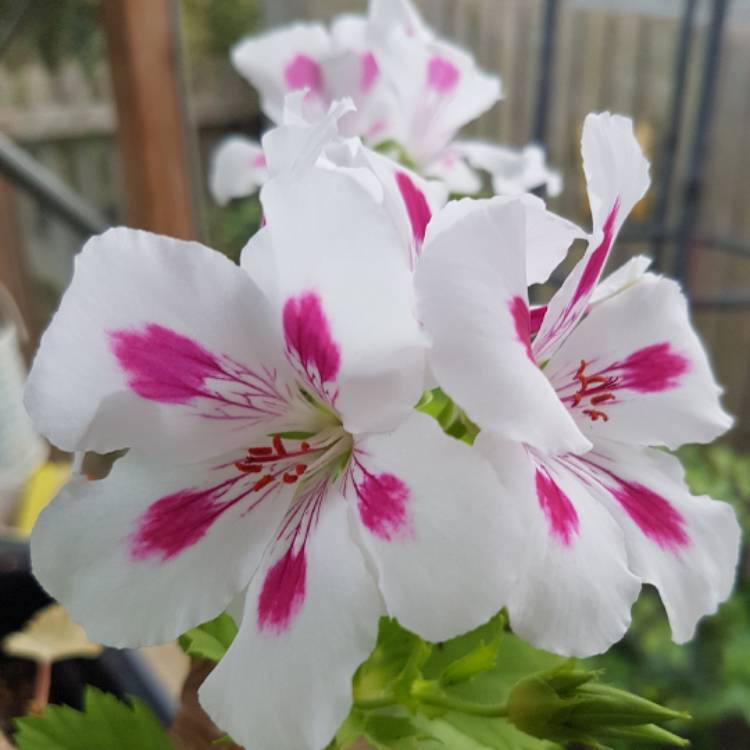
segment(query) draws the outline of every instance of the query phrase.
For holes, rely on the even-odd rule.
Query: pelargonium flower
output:
[[[630,621],[630,609],[643,583],[653,584],[661,594],[676,642],[689,640],[700,617],[715,610],[731,591],[738,554],[739,528],[729,505],[689,494],[678,460],[656,447],[710,441],[731,426],[702,346],[690,325],[686,301],[676,283],[645,271],[643,261],[637,259],[597,286],[615,237],[626,217],[648,187],[648,165],[637,145],[629,119],[605,114],[588,116],[583,130],[582,151],[594,228],[587,251],[547,306],[529,311],[523,255],[525,239],[524,212],[510,202],[477,201],[453,222],[431,225],[416,276],[421,316],[432,342],[431,367],[439,383],[482,429],[475,446],[490,457],[497,471],[507,516],[522,518],[527,531],[518,566],[520,573],[508,606],[513,630],[534,644],[564,654],[587,655],[603,651],[623,635]],[[458,256],[451,249],[460,236],[465,250]],[[455,302],[448,311],[444,299]]]
[[[548,183],[553,193],[560,176],[545,167],[543,153],[537,148],[516,152],[489,144],[452,142],[458,130],[500,100],[500,79],[480,71],[470,54],[434,36],[409,0],[372,0],[367,17],[345,15],[335,19],[329,31],[318,23],[292,25],[240,42],[232,51],[233,65],[260,93],[262,110],[276,124],[283,122],[284,98],[292,91],[304,92],[303,115],[312,122],[324,115],[334,101],[348,96],[357,107],[342,120],[341,131],[346,136],[358,136],[373,147],[393,141],[420,173],[440,179],[451,192],[473,194],[483,187],[476,169],[490,173],[494,185],[513,194]],[[212,191],[219,202],[251,194],[264,176],[258,143],[233,136],[217,149],[212,168]]]
[[[504,603],[513,563],[495,543],[501,534],[494,470],[477,451],[443,434],[436,422],[413,409],[423,390],[426,342],[418,324],[409,252],[366,170],[316,167],[313,147],[297,154],[294,168],[266,183],[261,198],[267,224],[248,242],[240,268],[202,245],[119,228],[90,240],[76,260],[74,279],[43,339],[29,379],[25,402],[39,430],[65,451],[130,449],[100,482],[76,477],[43,513],[31,536],[34,574],[96,641],[120,647],[167,641],[230,607],[240,625],[235,642],[201,689],[201,701],[217,724],[237,741],[260,750],[321,750],[350,709],[352,674],[374,645],[379,616],[386,612],[428,639],[441,640],[481,624]]]

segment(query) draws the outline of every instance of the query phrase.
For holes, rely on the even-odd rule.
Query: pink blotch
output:
[[[680,378],[690,370],[690,361],[670,348],[669,343],[664,342],[646,347],[635,352],[622,362],[618,363],[613,367],[623,371],[618,387],[631,389],[643,393],[661,392],[678,387]]]
[[[427,76],[427,82],[428,86],[444,94],[449,92],[454,89],[458,82],[460,77],[460,70],[449,60],[439,56],[434,56],[428,61]]]
[[[535,335],[540,329],[547,311],[547,305],[542,305],[531,308],[530,313],[530,335]]]
[[[380,135],[387,127],[387,121],[384,119],[378,119],[371,125],[366,135],[370,138],[374,138]]]
[[[405,205],[411,226],[413,237],[419,246],[423,242],[428,224],[432,217],[431,211],[423,192],[419,190],[407,174],[403,172],[397,172],[395,176],[398,187]]]
[[[586,265],[571,302],[571,307],[592,290],[598,281],[612,245],[614,234],[614,227],[620,207],[620,200],[618,196],[606,219],[603,228],[603,237],[601,243],[593,252]]]
[[[573,504],[567,496],[552,479],[544,468],[536,469],[535,480],[537,497],[540,505],[547,519],[552,535],[558,539],[563,545],[568,546],[572,543],[573,536],[578,534],[579,528],[579,521],[577,513]]]
[[[373,53],[369,51],[361,54],[361,74],[360,87],[363,93],[368,93],[374,85],[379,75],[379,67]]]
[[[292,545],[286,552],[267,572],[258,601],[257,624],[259,630],[279,634],[287,630],[304,603],[306,591],[306,558],[304,546],[295,553]]]
[[[519,296],[514,296],[509,303],[509,307],[514,323],[517,339],[523,345],[530,360],[534,363],[534,358],[532,353],[530,340],[531,324],[529,309],[525,300]]]
[[[327,319],[324,314],[320,298],[315,292],[305,292],[294,298],[289,298],[283,308],[283,326],[287,349],[296,354],[302,366],[309,375],[310,365],[316,369],[322,382],[334,382],[340,366],[340,348],[333,340]]]
[[[162,498],[153,503],[137,521],[137,528],[130,538],[130,558],[136,561],[141,561],[151,558],[157,558],[163,561],[171,560],[187,548],[193,546],[203,538],[211,526],[231,504],[221,504],[214,501],[214,488],[207,490],[182,490]]]
[[[252,159],[252,166],[256,168],[265,168],[267,165],[265,154],[261,153],[257,155]]]
[[[288,63],[284,70],[284,77],[287,87],[292,90],[308,88],[313,92],[319,93],[323,89],[322,74],[321,69],[317,62],[307,55],[303,54],[298,54]]]
[[[640,484],[627,482],[614,476],[618,486],[609,490],[613,496],[622,506],[626,512],[644,534],[663,548],[675,551],[688,545],[690,541],[685,529],[685,518],[666,499]]]
[[[118,330],[109,333],[110,345],[120,366],[127,374],[128,387],[141,397],[162,403],[183,404],[204,394],[205,379],[221,375],[221,368],[216,357],[194,340],[152,322],[140,330]]]
[[[409,488],[397,477],[388,473],[374,475],[367,473],[363,482],[357,486],[359,516],[366,528],[375,535],[386,541],[390,541],[397,535],[408,529],[408,519],[407,506],[410,496]]]

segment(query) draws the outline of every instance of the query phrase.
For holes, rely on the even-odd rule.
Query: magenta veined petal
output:
[[[458,83],[460,76],[460,70],[449,60],[440,56],[434,56],[429,60],[427,70],[427,83],[429,87],[443,94],[448,93],[454,89]]]
[[[304,545],[296,552],[292,545],[268,571],[265,577],[258,601],[257,624],[259,630],[279,634],[287,630],[294,618],[299,612],[305,600],[307,568],[306,555]]]
[[[579,522],[578,515],[572,502],[551,477],[545,468],[537,467],[535,475],[535,484],[538,501],[547,519],[551,535],[565,546],[570,546],[579,531]]]
[[[283,314],[283,325],[287,351],[301,367],[312,383],[319,385],[334,381],[338,373],[340,365],[340,348],[333,339],[328,321],[324,313],[321,300],[316,292],[305,292],[295,297],[289,298],[284,305]]]
[[[531,318],[528,306],[525,300],[519,296],[514,296],[509,303],[509,307],[513,320],[517,338],[525,349],[528,357],[533,363],[535,361],[532,353],[530,337],[531,333]]]
[[[204,394],[204,383],[207,378],[221,376],[222,372],[221,365],[215,356],[193,340],[160,325],[151,323],[140,330],[117,330],[109,333],[111,346],[121,368],[127,374],[128,386],[141,397],[162,403],[183,404]]]
[[[397,172],[395,176],[397,184],[406,208],[415,241],[419,247],[424,240],[426,229],[432,217],[431,211],[423,192],[419,190],[409,176],[403,172]]]
[[[298,54],[287,64],[284,70],[284,79],[289,89],[294,90],[308,88],[313,92],[318,93],[322,91],[323,85],[322,72],[317,62],[307,55],[303,54]]]
[[[397,536],[410,533],[408,503],[411,494],[407,485],[395,475],[388,473],[372,474],[358,464],[363,473],[363,481],[354,483],[358,499],[358,508],[361,520],[367,529],[376,536],[386,541],[391,541]]]
[[[361,74],[360,87],[363,93],[368,93],[374,86],[379,76],[379,67],[374,55],[370,50],[361,54]]]

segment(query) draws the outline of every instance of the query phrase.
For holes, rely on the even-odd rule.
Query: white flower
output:
[[[712,440],[730,426],[704,351],[689,323],[686,302],[676,283],[646,272],[642,259],[635,260],[596,287],[620,226],[648,187],[648,167],[626,117],[590,114],[584,126],[582,151],[594,226],[587,251],[548,306],[529,311],[524,257],[526,216],[519,206],[496,200],[477,202],[454,222],[433,221],[416,274],[421,316],[433,345],[430,366],[439,383],[482,429],[475,445],[496,465],[506,516],[522,519],[527,532],[518,559],[519,576],[508,606],[513,630],[536,645],[565,654],[587,655],[605,650],[625,633],[642,582],[658,588],[678,643],[690,638],[700,617],[713,611],[730,594],[738,555],[739,529],[730,505],[689,495],[678,460],[654,447]],[[458,240],[464,244],[461,255],[452,250]],[[497,544],[513,543],[504,535]],[[454,301],[449,312],[443,300]]]
[[[321,750],[350,708],[352,674],[374,646],[379,615],[387,613],[428,639],[441,640],[480,625],[504,603],[511,580],[512,560],[495,543],[502,533],[494,470],[477,451],[444,435],[435,421],[412,409],[423,389],[426,344],[416,317],[410,242],[392,221],[377,179],[364,167],[313,166],[325,141],[318,129],[280,131],[294,163],[267,183],[261,195],[266,223],[245,248],[241,268],[201,245],[118,228],[89,241],[77,260],[73,282],[42,342],[29,379],[25,402],[38,428],[63,450],[130,450],[102,481],[73,480],[43,513],[31,537],[34,574],[94,639],[110,645],[129,646],[166,641],[230,607],[241,624],[236,640],[201,690],[201,700],[217,724],[239,742],[260,750]]]
[[[533,146],[517,151],[480,142],[453,141],[459,129],[494,105],[501,97],[500,79],[481,71],[469,53],[436,37],[423,22],[409,0],[371,0],[368,17],[346,15],[336,18],[329,31],[320,24],[294,24],[241,42],[232,50],[232,61],[239,72],[259,91],[263,111],[276,124],[284,122],[285,97],[291,92],[302,92],[300,114],[312,123],[325,115],[336,100],[349,97],[356,107],[340,121],[343,136],[358,136],[371,147],[394,141],[420,174],[439,179],[450,192],[474,194],[483,187],[477,170],[488,172],[497,193],[514,194],[547,184],[552,195],[559,191],[560,176],[546,168],[542,150]],[[256,163],[258,144],[242,139],[248,157],[241,156],[234,136],[218,148],[212,167],[211,188],[218,202],[253,193],[264,176]]]

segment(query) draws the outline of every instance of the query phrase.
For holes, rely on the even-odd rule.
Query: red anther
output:
[[[300,444],[300,449],[304,452],[306,452],[310,450],[310,445],[308,442],[304,441]]]
[[[586,415],[594,422],[600,419],[606,422],[608,421],[608,416],[603,412],[598,410],[590,409],[586,409],[582,411]]]
[[[615,400],[615,395],[611,393],[602,393],[602,394],[594,396],[590,399],[592,405],[597,405],[603,403],[609,402]]]
[[[298,475],[302,475],[306,470],[308,465],[300,463],[295,465],[295,470],[297,474]]]
[[[269,456],[273,454],[273,449],[269,447],[257,447],[255,448],[249,448],[248,453],[252,456],[259,456],[257,457],[265,456]]]
[[[283,445],[281,437],[279,434],[273,436],[273,446],[276,451],[277,455],[282,456],[286,455],[287,452]]]
[[[587,385],[591,383],[605,383],[609,380],[605,377],[600,375],[596,375],[585,378]]]
[[[235,467],[242,472],[247,473],[258,473],[262,471],[262,466],[259,464],[246,463],[241,461],[235,462]]]
[[[574,401],[573,402],[573,406],[579,406],[583,398],[584,392],[582,391],[577,391],[573,396]]]
[[[584,377],[584,374],[586,366],[586,361],[581,359],[580,364],[578,369],[576,372],[576,376],[575,374],[576,379],[581,379],[579,378]]]
[[[298,478],[299,477],[293,474],[285,473],[282,478],[284,483],[291,484],[297,482]]]
[[[270,473],[260,478],[252,487],[252,491],[258,491],[264,488],[269,484],[274,481],[274,477]]]

